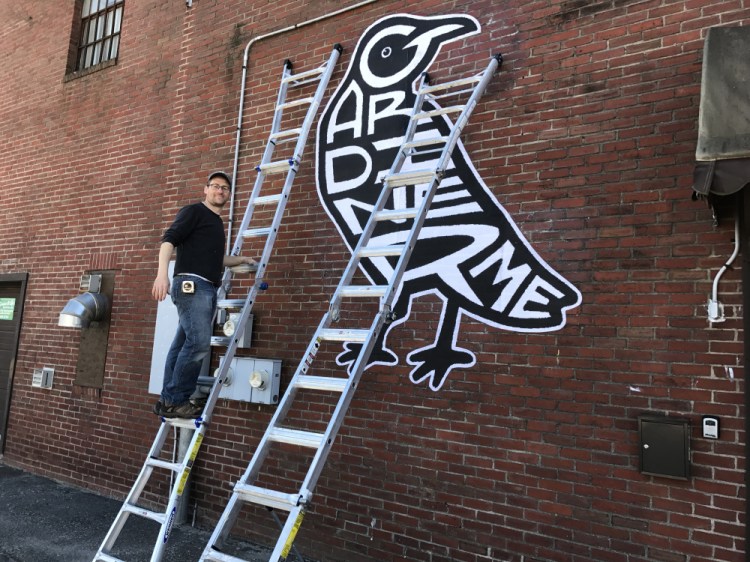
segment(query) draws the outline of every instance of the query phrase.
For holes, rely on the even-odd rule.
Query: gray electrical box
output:
[[[640,452],[639,456],[641,473],[657,476],[687,480],[690,475],[690,425],[688,419],[663,416],[646,415],[638,417]]]
[[[234,400],[263,404],[278,404],[281,368],[281,360],[245,357],[234,357],[230,364],[230,369],[225,382],[221,389],[219,397]],[[206,387],[205,392],[210,391],[210,387]]]

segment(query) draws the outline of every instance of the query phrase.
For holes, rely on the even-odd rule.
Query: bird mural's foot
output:
[[[360,354],[362,347],[361,343],[345,342],[343,351],[336,357],[336,363],[340,366],[347,366],[347,373],[351,375],[353,367]],[[394,365],[398,363],[398,357],[388,349],[384,347],[380,347],[373,350],[371,354],[366,368],[374,364],[379,364]]]
[[[472,367],[476,361],[474,354],[467,350],[458,348],[434,345],[422,348],[411,352],[407,357],[407,362],[415,367],[410,374],[410,380],[415,384],[419,384],[427,380],[431,389],[436,391],[441,388],[451,370],[457,367]]]

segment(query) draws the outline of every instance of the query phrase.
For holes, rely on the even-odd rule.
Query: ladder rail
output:
[[[105,537],[94,559],[97,561],[99,556],[112,549],[130,514],[128,511],[121,509]],[[147,463],[144,463],[137,477],[133,486],[123,502],[123,506],[136,504],[152,473],[155,468]],[[162,423],[147,456],[147,460],[153,458],[159,454],[169,434],[169,430],[164,423]]]
[[[437,172],[424,196],[407,238],[408,243],[404,244],[404,251],[398,260],[385,294],[382,298],[383,306],[390,308],[392,303],[399,288],[409,260],[418,240],[418,235],[422,228],[438,188],[446,171],[452,154],[465,127],[479,100],[503,59],[500,55],[495,55],[487,67],[464,108],[456,120],[446,141],[436,166]],[[374,222],[372,216],[369,222]]]
[[[280,226],[288,198],[314,117],[342,50],[341,46],[336,44],[320,76],[319,83],[299,133],[293,165],[290,165],[282,191],[283,195],[278,199],[271,230],[266,241],[254,283],[246,296],[237,324],[235,335],[231,339],[208,397],[202,416],[195,420],[163,419],[153,444],[134,484],[95,556],[94,561],[114,560],[110,553],[129,516],[134,514],[162,523],[151,556],[151,562],[158,562],[162,559],[191,470],[200,448],[210,419],[233,358],[249,318],[258,292],[266,288],[263,277],[272,253],[276,233]],[[137,502],[156,466],[171,470],[174,478],[171,483],[171,490],[165,513],[161,514],[138,508]],[[158,458],[172,426],[192,430],[193,434],[187,450],[180,463],[169,463]],[[255,202],[259,197],[265,173],[260,171],[257,176],[243,220],[231,255],[239,255],[242,247],[243,232],[251,222]],[[263,163],[271,160],[276,144],[274,136],[280,131],[282,113],[280,109],[274,113],[270,136],[263,155]],[[277,108],[283,105],[290,82],[291,63],[286,60],[282,74],[282,81],[277,98]],[[223,300],[231,287],[232,270],[225,267],[220,288],[217,292],[218,300]]]
[[[502,59],[500,55],[496,55],[485,70],[446,138],[440,157],[435,162],[433,171],[423,177],[430,178],[402,247],[398,252],[383,254],[384,248],[369,248],[368,244],[395,185],[424,185],[408,174],[397,177],[410,153],[412,143],[425,99],[427,75],[423,74],[402,144],[388,173],[383,180],[383,187],[326,311],[291,380],[289,386],[258,445],[202,555],[201,560],[212,560],[213,546],[226,539],[237,516],[242,501],[264,506],[262,502],[290,511],[270,559],[274,562],[287,557],[325,463],[384,324],[391,321],[391,308],[434,197],[444,176],[461,132]],[[296,495],[297,501],[293,506],[295,495],[253,487],[273,441],[292,442],[305,446],[317,445],[313,459]],[[318,388],[341,393],[323,434],[293,430],[285,431],[280,424],[288,415],[296,398],[298,388]],[[314,376],[307,374],[323,341],[349,341],[356,331],[361,347],[348,377],[339,382],[330,376],[315,386]],[[345,297],[379,297],[380,308],[368,330],[330,329],[331,323],[339,320],[341,299]],[[350,283],[362,259],[375,255],[397,255],[398,259],[384,290],[370,291],[351,288]],[[283,434],[281,439],[273,439],[279,432]]]
[[[354,391],[366,367],[371,353],[383,324],[387,321],[392,301],[397,293],[410,256],[433,199],[441,180],[442,171],[446,166],[460,135],[476,105],[502,60],[501,55],[496,55],[491,61],[461,114],[454,124],[448,141],[438,162],[438,168],[440,172],[431,183],[428,191],[425,195],[418,214],[415,218],[407,240],[405,251],[400,257],[389,282],[385,297],[381,297],[381,310],[376,316],[370,329],[371,335],[363,346],[353,366],[349,385],[340,398],[325,434],[324,445],[319,449],[301,486],[301,492],[310,496],[324,467],[325,461],[353,397]],[[403,163],[405,156],[404,151],[400,151],[390,171],[396,172]],[[367,234],[371,236],[373,229],[369,223],[376,223],[374,210],[359,240]],[[287,542],[282,534],[277,543],[275,554],[281,544]],[[353,252],[350,264],[358,262],[357,254]],[[408,128],[406,138],[411,139]],[[418,104],[422,100],[418,95]],[[362,249],[358,243],[358,250]]]
[[[289,168],[274,215],[255,276],[255,281],[247,295],[246,300],[236,324],[235,332],[225,354],[220,363],[216,376],[217,381],[213,386],[208,398],[205,410],[208,414],[203,416],[208,420],[219,395],[246,326],[256,298],[259,291],[265,290],[264,277],[284,214],[293,183],[299,166],[297,155],[301,158],[309,131],[323,95],[336,63],[341,53],[341,46],[336,43],[330,57],[328,67],[321,77],[315,96],[315,101],[311,103],[302,126],[303,134],[299,136],[295,154],[295,163]],[[252,206],[253,197],[258,198],[260,186],[256,183],[246,215],[252,213]],[[236,247],[238,254],[242,244],[243,230],[241,226],[238,232]],[[225,290],[230,288],[225,284]]]
[[[355,247],[352,251],[353,258],[349,261],[331,300],[329,309],[334,319],[338,319],[343,288],[351,283],[353,277],[359,266],[361,251],[367,244],[378,223],[371,218],[377,213],[383,210],[391,194],[390,190],[384,181],[383,187],[373,208],[370,218],[366,224]],[[407,157],[407,151],[400,149],[387,174],[391,175],[400,170]],[[417,126],[416,122],[410,119],[403,142],[411,142],[416,132]],[[412,116],[420,109],[425,95],[419,92],[412,109]],[[420,79],[419,91],[421,91],[428,79],[427,73],[423,73]]]
[[[437,164],[438,173],[431,183],[424,196],[417,215],[414,219],[402,253],[388,283],[385,295],[381,297],[381,310],[374,319],[367,342],[363,346],[353,366],[349,385],[342,395],[332,416],[332,421],[325,433],[324,446],[320,448],[311,464],[311,468],[301,486],[302,490],[313,490],[324,467],[324,463],[350,404],[359,380],[366,367],[369,358],[383,325],[389,320],[388,316],[410,258],[417,242],[418,237],[442,178],[442,172],[446,167],[460,135],[484,90],[495,72],[500,62],[497,58],[493,58],[456,122],[447,140]],[[372,223],[373,228],[365,228],[358,244],[358,250],[369,241],[374,229],[375,210],[367,223]],[[358,253],[353,253],[350,263],[359,263]],[[404,158],[398,158],[390,170],[396,172],[396,163],[403,162]],[[367,232],[367,241],[361,242]],[[337,293],[343,289],[340,283]],[[411,138],[407,130],[407,137],[411,142]],[[387,190],[383,190],[382,199]]]

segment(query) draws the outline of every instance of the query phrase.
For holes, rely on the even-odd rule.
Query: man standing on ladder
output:
[[[205,200],[184,207],[178,212],[174,221],[163,235],[158,258],[158,272],[152,288],[152,296],[158,301],[164,300],[169,292],[177,309],[179,320],[178,328],[166,359],[161,397],[153,407],[154,414],[169,418],[197,418],[202,414],[203,406],[192,403],[189,398],[194,392],[204,359],[210,351],[213,316],[217,300],[216,289],[220,286],[224,267],[234,267],[242,264],[257,265],[252,258],[225,255],[225,229],[220,214],[230,195],[231,179],[225,172],[217,171],[210,174],[204,190]],[[168,272],[169,262],[175,248],[177,255],[171,289]]]

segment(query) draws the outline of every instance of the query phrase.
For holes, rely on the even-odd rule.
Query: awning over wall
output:
[[[693,187],[696,195],[730,195],[740,190],[750,182],[750,27],[715,27],[709,29],[705,41],[702,74],[698,141],[696,151],[696,162]]]

